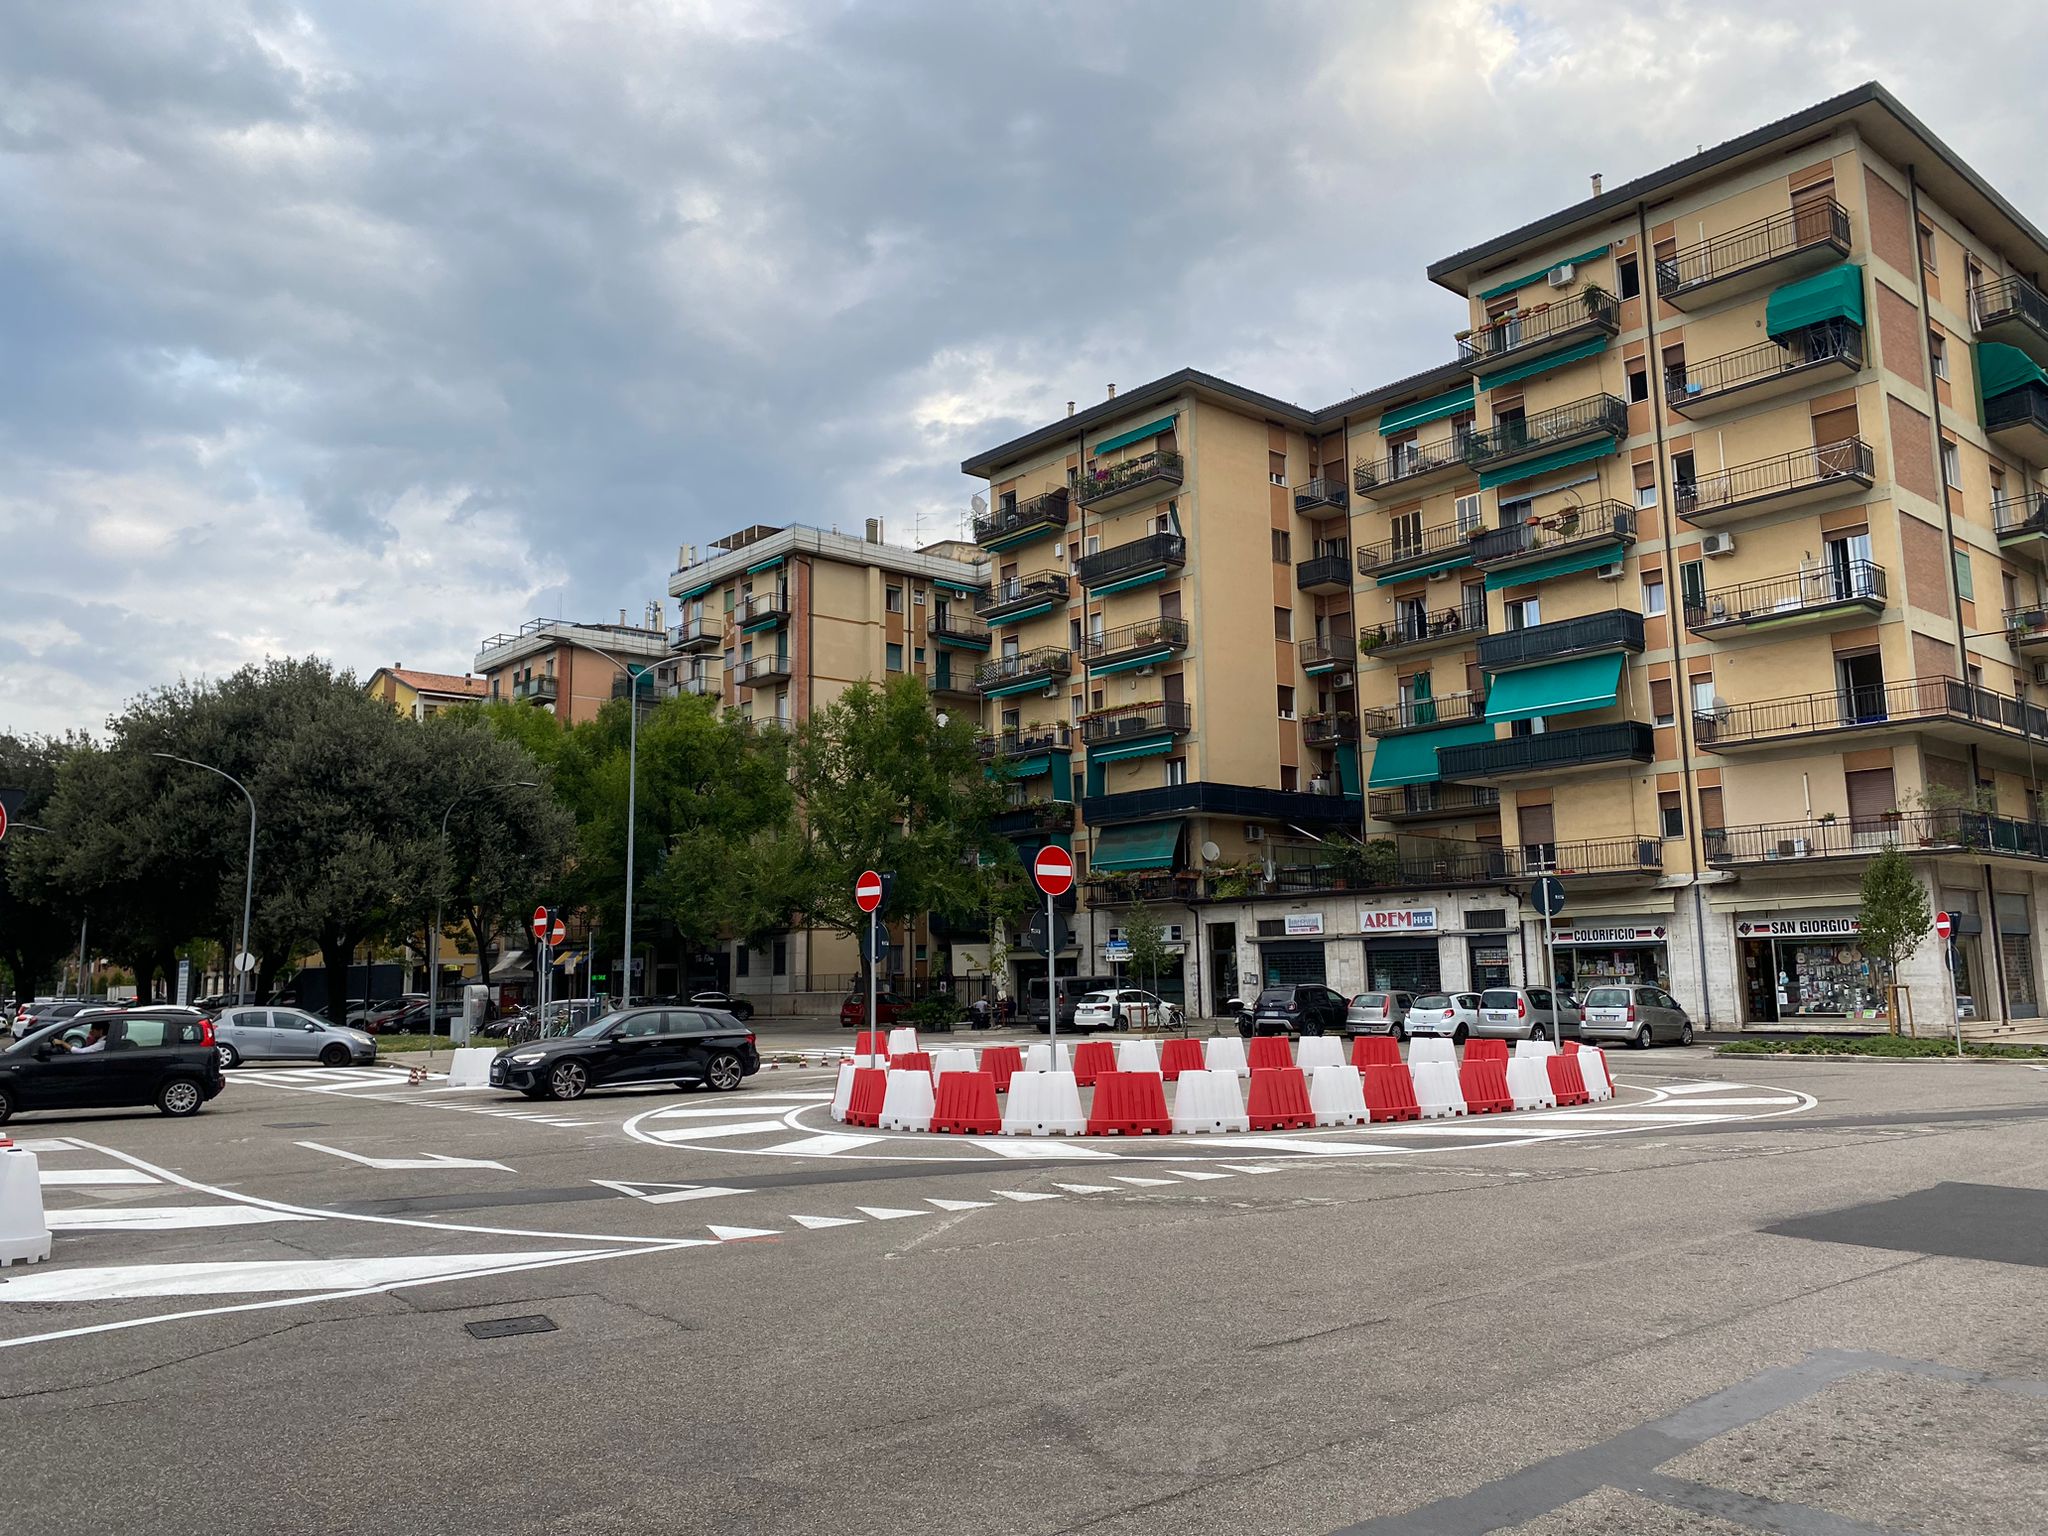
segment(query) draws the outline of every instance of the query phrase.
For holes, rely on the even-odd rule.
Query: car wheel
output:
[[[334,1043],[322,1048],[318,1060],[323,1067],[334,1068],[348,1065],[351,1056],[347,1047],[338,1043]]]
[[[225,1043],[221,1043],[216,1046],[216,1051],[220,1066],[224,1069],[232,1068],[238,1066],[241,1059],[238,1052],[234,1046]]]
[[[1452,1035],[1454,1046],[1462,1047],[1470,1036],[1466,1025],[1460,1024],[1454,1028]]]
[[[1406,1042],[1410,1035],[1404,1023],[1397,1021],[1393,1027],[1393,1034],[1397,1042]]]
[[[712,1056],[707,1066],[705,1081],[715,1091],[725,1092],[737,1090],[742,1084],[745,1074],[740,1058],[731,1052],[721,1052]]]
[[[1650,1049],[1653,1043],[1652,1030],[1648,1023],[1644,1023],[1639,1029],[1633,1043],[1639,1049],[1646,1050]]]
[[[0,1124],[5,1124],[11,1117],[14,1111],[15,1103],[12,1095],[4,1088],[0,1088]]]
[[[189,1078],[176,1078],[165,1083],[160,1087],[156,1100],[157,1106],[162,1113],[176,1117],[190,1116],[197,1113],[204,1103],[204,1096],[198,1084]]]
[[[1688,1019],[1681,1026],[1679,1042],[1682,1046],[1691,1046],[1694,1042],[1694,1033],[1692,1025]]]
[[[1545,1026],[1539,1023],[1531,1026],[1529,1038],[1533,1041],[1541,1041],[1549,1039],[1549,1032]]]
[[[556,1064],[550,1071],[548,1081],[548,1091],[551,1097],[561,1100],[571,1100],[579,1098],[588,1090],[588,1074],[582,1063],[573,1059]]]

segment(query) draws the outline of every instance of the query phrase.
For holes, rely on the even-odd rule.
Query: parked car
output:
[[[210,1022],[198,1015],[143,1009],[102,1012],[83,1024],[73,1017],[49,1021],[0,1052],[0,1124],[22,1111],[136,1107],[154,1104],[163,1114],[179,1117],[195,1114],[225,1086]],[[100,1043],[86,1050],[96,1032],[102,1035]]]
[[[1086,993],[1076,1001],[1072,1027],[1078,1031],[1102,1029],[1133,1028],[1149,1023],[1177,1027],[1182,1021],[1181,1008],[1151,993],[1137,989],[1110,989]]]
[[[371,1033],[378,1033],[395,1027],[396,1021],[412,1007],[425,1004],[428,995],[408,993],[395,998],[381,1000],[370,1004],[364,1013],[359,1027]]]
[[[1251,1010],[1239,1012],[1239,1027],[1241,1035],[1316,1035],[1339,1032],[1344,1028],[1348,1005],[1344,996],[1320,984],[1297,983],[1268,986],[1260,992]]]
[[[1480,1020],[1481,994],[1470,992],[1425,994],[1413,1000],[1406,1017],[1408,1033],[1419,1036],[1448,1037],[1461,1044],[1476,1031]]]
[[[1347,1038],[1361,1034],[1391,1034],[1398,1040],[1405,1040],[1409,1032],[1407,1020],[1413,1003],[1412,995],[1405,992],[1374,991],[1361,993],[1353,997],[1348,1004],[1343,1029]]]
[[[379,1033],[427,1033],[428,1002],[423,999],[384,1021]],[[443,995],[435,1006],[433,1012],[435,1032],[449,1033],[454,1023],[463,1017],[464,1007],[461,997]]]
[[[1693,1039],[1693,1025],[1681,1005],[1664,990],[1651,985],[1600,985],[1589,990],[1584,1002],[1581,1038],[1592,1040],[1610,1039],[1630,1042],[1639,1048],[1648,1049],[1658,1038],[1689,1046]]]
[[[1491,1038],[1557,1040],[1578,1034],[1580,1023],[1579,1009],[1568,993],[1555,993],[1541,985],[1522,988],[1490,988],[1482,993],[1479,1020],[1471,1033]]]
[[[755,1004],[746,998],[733,996],[726,992],[713,990],[693,993],[686,1000],[688,1005],[725,1012],[742,1023],[749,1021],[755,1012]]]
[[[14,1025],[14,1033],[17,1038],[24,1037],[43,1025],[60,1020],[71,1018],[82,1012],[105,1006],[97,1002],[76,1000],[39,1000],[19,1006]]]
[[[331,1067],[374,1064],[377,1054],[376,1040],[365,1031],[339,1026],[299,1009],[278,1007],[235,1007],[223,1009],[211,1032],[221,1067],[233,1067],[245,1060],[297,1060]]]
[[[894,993],[884,990],[877,994],[877,1011],[882,1028],[901,1024],[904,1014],[912,1004]],[[840,1025],[847,1028],[865,1028],[867,1001],[865,994],[851,996],[843,1003],[840,1012]]]
[[[715,1091],[733,1091],[760,1068],[755,1036],[723,1014],[702,1009],[653,1007],[621,1010],[595,1019],[568,1036],[534,1041],[499,1052],[492,1060],[489,1075],[491,1086],[515,1090],[531,1098],[577,1099],[592,1088],[668,1081],[686,1089],[705,1084]]]

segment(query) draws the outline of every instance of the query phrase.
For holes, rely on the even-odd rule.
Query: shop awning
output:
[[[1173,414],[1096,443],[1091,453],[1097,455],[1152,438],[1172,429],[1176,419]]]
[[[1802,328],[1838,318],[1862,326],[1864,322],[1862,268],[1854,263],[1842,263],[1772,291],[1766,303],[1766,331],[1775,339]]]
[[[1599,355],[1609,345],[1609,338],[1603,334],[1562,351],[1525,361],[1497,372],[1479,376],[1478,387],[1487,391],[1537,375],[1544,372]]]
[[[1443,729],[1381,739],[1375,747],[1368,787],[1383,788],[1419,783],[1437,782],[1440,778],[1437,755],[1440,747],[1468,745],[1494,740],[1492,723],[1472,723]]]
[[[991,617],[986,621],[991,629],[1015,623],[1050,612],[1054,604],[1053,599],[1049,598],[1044,602],[998,616]]]
[[[1171,735],[1154,739],[1120,744],[1090,751],[1088,760],[1092,765],[1156,755],[1163,755],[1172,749],[1173,741]]]
[[[1482,301],[1499,297],[1545,279],[1550,271],[1561,265],[1578,265],[1605,255],[1611,247],[1604,245],[1583,253],[1566,257],[1517,278],[1506,281],[1481,292],[1478,296]]]
[[[1502,468],[1483,472],[1480,477],[1481,489],[1487,489],[1528,479],[1612,454],[1617,450],[1617,440],[1604,437],[1591,443],[1583,444]]]
[[[1393,574],[1379,576],[1375,584],[1383,587],[1446,571],[1472,565],[1474,556],[1468,551],[1419,568],[1403,570]]]
[[[2048,374],[2020,349],[2003,343],[1987,342],[1977,345],[1977,369],[1982,397],[1989,399],[2033,383],[2048,385]]]
[[[1184,820],[1174,820],[1109,827],[1098,832],[1090,864],[1091,872],[1123,872],[1171,868],[1184,824]]]
[[[1579,657],[1503,674],[1494,679],[1485,705],[1488,722],[1516,721],[1593,709],[1615,704],[1624,657],[1618,654]]]
[[[1609,563],[1621,557],[1622,545],[1618,540],[1588,549],[1575,550],[1541,561],[1487,573],[1485,580],[1486,590],[1491,591],[1533,583],[1559,576],[1571,574]]]
[[[1384,436],[1432,421],[1475,410],[1474,389],[1468,384],[1448,392],[1386,412],[1378,420],[1377,431]]]

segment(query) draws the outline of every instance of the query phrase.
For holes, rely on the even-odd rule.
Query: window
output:
[[[1284,529],[1275,529],[1271,531],[1272,559],[1274,563],[1284,565],[1291,563],[1291,540],[1289,532]]]
[[[1711,675],[1696,675],[1691,679],[1690,686],[1692,706],[1695,716],[1714,716],[1717,706],[1714,682]]]
[[[1290,685],[1279,685],[1277,689],[1277,709],[1281,719],[1293,719],[1295,715],[1295,689]]]
[[[1397,558],[1405,558],[1421,552],[1423,542],[1422,521],[1420,509],[1391,515],[1389,521],[1391,553]]]
[[[925,647],[917,647],[914,652],[914,659],[917,669],[921,670],[926,666],[927,653]]]
[[[1504,607],[1510,631],[1532,628],[1540,624],[1540,602],[1538,597],[1532,596],[1521,600],[1507,600]]]
[[[1528,497],[1502,498],[1499,502],[1499,527],[1510,528],[1528,522],[1533,514],[1533,499]]]
[[[885,608],[887,612],[900,613],[904,612],[903,591],[901,587],[892,586],[885,589]]]
[[[1299,771],[1297,767],[1290,765],[1283,765],[1280,770],[1280,787],[1283,792],[1299,792]]]
[[[1627,399],[1632,403],[1646,402],[1649,398],[1649,387],[1646,361],[1638,359],[1628,364],[1626,375],[1627,389]]]
[[[885,656],[885,663],[888,670],[893,671],[902,671],[904,659],[903,646],[899,643],[891,642],[886,645]]]
[[[1269,479],[1275,486],[1284,486],[1288,483],[1285,453],[1273,452],[1269,454]]]
[[[1187,781],[1187,759],[1183,757],[1170,757],[1165,760],[1165,784],[1169,787],[1185,785]]]
[[[1070,624],[1069,650],[1080,651],[1083,631],[1080,617],[1071,617]]]
[[[1617,262],[1617,284],[1619,297],[1624,300],[1636,297],[1641,293],[1639,262],[1633,255],[1619,258]]]
[[[1477,494],[1458,496],[1455,502],[1456,529],[1461,534],[1481,530],[1484,526],[1481,497]]]
[[[746,977],[750,975],[750,950],[744,945],[736,945],[734,971],[736,977]]]
[[[1681,564],[1680,569],[1682,602],[1687,609],[1704,608],[1704,561],[1694,560]]]
[[[1696,472],[1694,456],[1690,451],[1675,453],[1672,457],[1672,474],[1675,484],[1681,487],[1690,487],[1696,483]],[[1680,506],[1684,507],[1684,499],[1681,495]]]
[[[783,976],[787,974],[787,940],[777,938],[772,945],[772,975]]]
[[[1707,786],[1698,791],[1700,820],[1703,830],[1721,830],[1725,825],[1721,788],[1717,786]]]
[[[1084,554],[1090,556],[1098,554],[1100,550],[1100,535],[1088,535],[1084,542]]]
[[[1658,797],[1660,830],[1662,838],[1669,839],[1683,837],[1684,831],[1680,792],[1673,790],[1660,792]]]
[[[1929,329],[1929,348],[1932,361],[1934,375],[1937,379],[1946,380],[1950,378],[1945,339],[1939,332]]]
[[[1921,261],[1925,270],[1931,273],[1938,271],[1935,236],[1931,227],[1923,222],[1919,227],[1919,245]]]
[[[1675,721],[1673,684],[1667,679],[1654,679],[1649,683],[1653,723],[1659,726],[1669,726]]]
[[[1644,574],[1642,581],[1642,611],[1645,617],[1663,614],[1667,611],[1665,585],[1661,572]]]
[[[1275,606],[1274,611],[1274,635],[1277,640],[1285,642],[1293,640],[1293,612],[1291,608]]]
[[[1956,444],[1943,440],[1940,449],[1941,466],[1944,484],[1952,488],[1960,488],[1961,484],[1959,454]]]
[[[1972,563],[1969,554],[1963,550],[1953,550],[1953,555],[1957,593],[1962,599],[1974,601],[1974,583]]]

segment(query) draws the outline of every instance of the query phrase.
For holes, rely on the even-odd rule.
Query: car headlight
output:
[[[509,1059],[512,1063],[524,1065],[534,1064],[542,1060],[545,1053],[537,1051],[511,1053]]]

